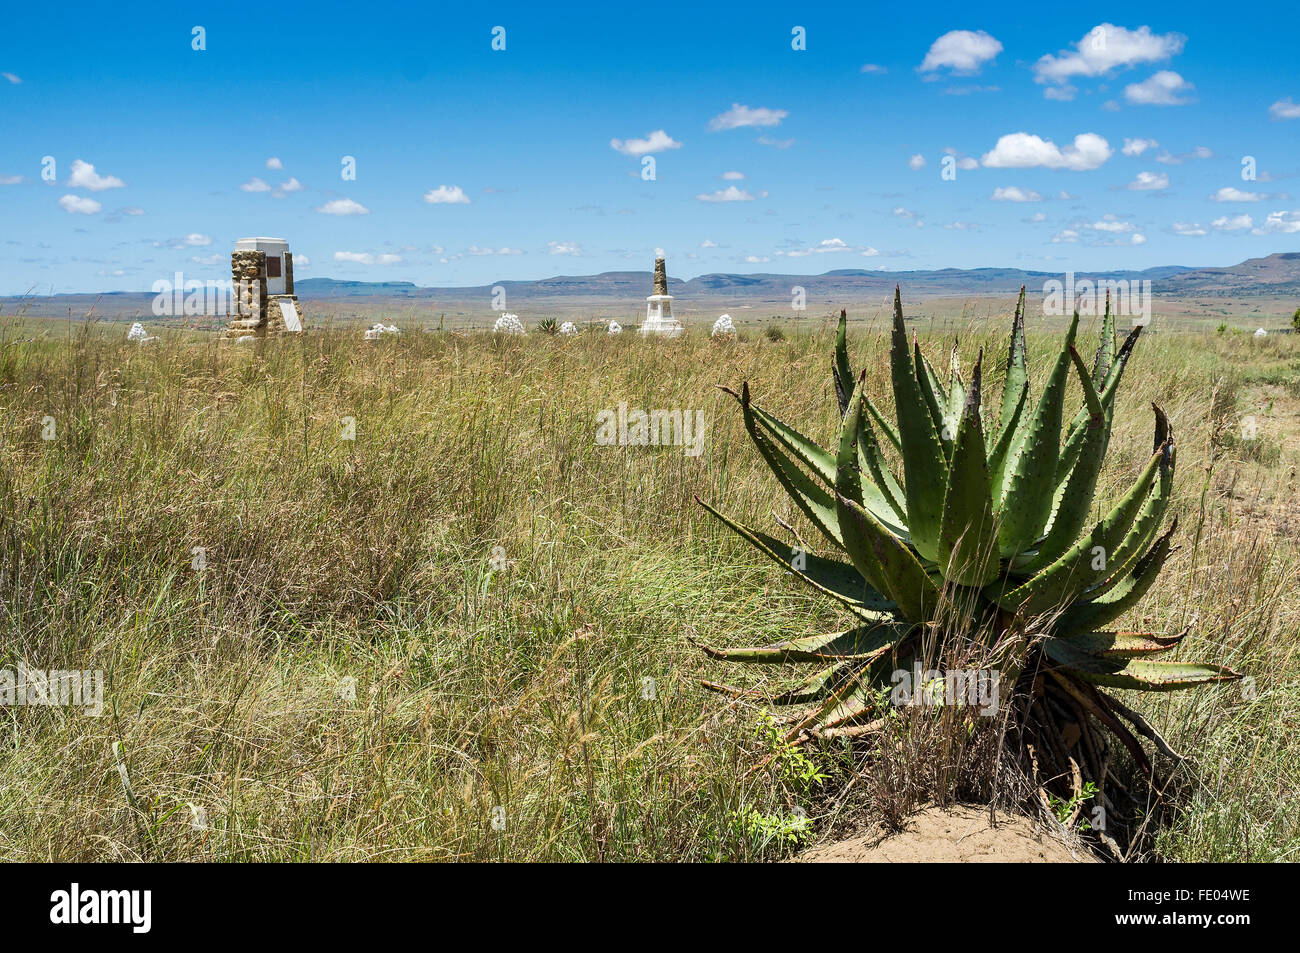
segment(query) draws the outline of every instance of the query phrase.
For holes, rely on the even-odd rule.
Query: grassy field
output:
[[[220,346],[213,335],[169,330],[149,346],[126,342],[124,326],[0,321],[0,668],[103,670],[103,715],[63,707],[0,707],[0,860],[766,860],[873,816],[872,787],[851,780],[862,753],[844,744],[795,753],[776,742],[760,707],[703,692],[699,678],[762,686],[774,678],[707,661],[689,639],[736,645],[818,632],[843,621],[833,606],[774,569],[691,501],[693,492],[770,529],[773,512],[807,530],[748,442],[734,405],[713,386],[746,381],[771,410],[824,439],[836,420],[829,370],[833,325],[820,319],[720,346],[696,328],[674,343],[590,333],[571,339],[418,332],[363,345],[358,331],[326,331],[254,346]],[[1198,763],[1178,815],[1157,841],[1158,855],[1179,860],[1300,860],[1300,498],[1300,336],[1218,333],[1159,332],[1140,342],[1121,394],[1102,497],[1113,497],[1150,453],[1152,399],[1168,409],[1180,446],[1175,505],[1181,550],[1126,627],[1174,630],[1196,620],[1179,657],[1220,661],[1251,677],[1231,686],[1140,699],[1136,704]],[[707,427],[703,448],[598,446],[596,416],[620,406],[702,411]],[[983,307],[916,325],[932,354],[959,332],[967,366],[982,345],[1000,355],[1008,318]],[[849,349],[886,405],[888,367],[882,321],[854,322]],[[1032,322],[1029,345],[1038,393],[1057,322]]]

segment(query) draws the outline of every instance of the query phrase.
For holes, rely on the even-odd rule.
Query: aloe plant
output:
[[[700,499],[701,504],[764,554],[843,607],[855,623],[842,631],[749,648],[704,649],[714,659],[751,663],[813,663],[817,671],[774,702],[803,707],[788,719],[790,740],[867,734],[879,728],[893,672],[924,661],[923,636],[981,644],[995,663],[1005,693],[1023,673],[1030,685],[1025,718],[1047,734],[1038,756],[1068,775],[1070,762],[1084,767],[1082,781],[1105,782],[1107,745],[1061,729],[1066,720],[1086,735],[1094,723],[1120,739],[1149,777],[1150,763],[1134,731],[1171,756],[1174,752],[1143,718],[1102,688],[1166,691],[1239,678],[1222,665],[1151,660],[1183,638],[1108,628],[1148,593],[1171,553],[1175,521],[1161,533],[1177,460],[1173,432],[1165,412],[1155,404],[1153,451],[1128,490],[1096,520],[1093,515],[1098,479],[1109,442],[1118,387],[1142,328],[1134,328],[1118,349],[1108,297],[1100,342],[1089,369],[1076,349],[1077,311],[1039,398],[1032,401],[1027,370],[1023,287],[1013,320],[999,402],[986,409],[982,352],[965,382],[954,345],[945,381],[906,334],[900,292],[895,293],[890,363],[895,411],[887,417],[864,390],[865,372],[855,377],[848,358],[845,313],[840,318],[831,370],[842,420],[836,442],[825,448],[752,402],[747,383],[735,397],[754,445],[793,501],[828,543],[818,554],[733,520]],[[1071,419],[1064,411],[1072,377],[1082,390],[1083,405]]]

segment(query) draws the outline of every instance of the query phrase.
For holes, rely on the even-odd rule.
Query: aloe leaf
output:
[[[922,394],[904,326],[900,292],[896,285],[891,353],[891,370],[902,451],[908,524],[913,544],[924,558],[933,561],[937,554],[937,542],[948,469],[947,462],[925,398]]]
[[[1080,453],[1056,494],[1053,513],[1045,539],[1038,545],[1037,552],[1025,562],[1015,567],[1017,572],[1030,573],[1049,565],[1064,554],[1076,541],[1086,522],[1091,509],[1098,477],[1103,463],[1107,424],[1099,396],[1077,351],[1071,346],[1070,356],[1085,394],[1085,401],[1090,415]]]
[[[1091,683],[1104,686],[1142,691],[1164,691],[1188,688],[1210,683],[1238,680],[1241,676],[1225,667],[1211,664],[1155,661],[1137,658],[1101,658],[1086,653],[1058,640],[1049,640],[1045,648],[1049,656],[1068,671]]]
[[[1000,433],[1005,432],[1011,425],[1017,403],[1021,401],[1021,394],[1028,384],[1027,358],[1024,327],[1025,287],[1022,286],[1014,316],[1003,385],[1000,422]]]
[[[807,704],[824,700],[827,696],[843,687],[851,676],[856,673],[860,666],[852,659],[843,659],[814,674],[795,687],[771,697],[771,703],[778,706]]]
[[[974,368],[970,390],[960,421],[952,454],[939,537],[939,565],[947,579],[962,585],[983,586],[997,577],[999,569],[996,527],[992,510],[991,486],[986,457],[980,411],[982,353]]]
[[[902,443],[898,431],[893,422],[886,418],[876,405],[870,399],[864,392],[863,401],[868,413],[875,424],[879,428],[896,451],[902,453]]]
[[[1054,627],[1058,633],[1090,630],[1110,623],[1135,606],[1152,587],[1173,549],[1171,539],[1178,523],[1174,519],[1169,529],[1133,567],[1121,577],[1112,578],[1096,589],[1105,591],[1094,600],[1077,602],[1066,609],[1058,619]],[[1093,589],[1081,594],[1088,599]]]
[[[833,454],[791,426],[765,411],[750,400],[747,383],[742,388],[743,392],[740,396],[728,388],[719,388],[737,401],[746,415],[747,428],[751,418],[759,424],[781,445],[818,476],[829,486],[833,486],[835,478],[835,458]]]
[[[783,641],[763,646],[719,649],[701,645],[702,650],[710,657],[718,660],[758,664],[776,664],[851,659],[866,661],[878,657],[889,649],[907,631],[907,627],[890,623],[866,625],[843,631]]]
[[[1060,444],[1064,398],[1071,360],[1070,354],[1080,318],[1076,310],[1060,356],[1057,360],[1029,427],[1028,435],[1009,467],[1011,474],[999,512],[999,543],[1003,556],[1013,556],[1024,551],[1039,538],[1051,512]]]
[[[1162,451],[1154,454],[1130,490],[1094,528],[1092,532],[1080,540],[1062,557],[1009,593],[989,595],[1002,607],[1035,614],[1067,605],[1086,589],[1107,577],[1110,557],[1133,524],[1164,456]]]
[[[1156,451],[1164,450],[1165,457],[1152,493],[1147,497],[1142,510],[1129,533],[1111,556],[1111,565],[1124,573],[1143,551],[1145,551],[1159,530],[1172,493],[1172,485],[1176,462],[1176,449],[1171,426],[1165,413],[1157,404],[1151,403],[1156,417],[1154,445]]]
[[[1009,475],[1006,465],[1014,456],[1027,428],[1025,422],[1027,418],[1028,388],[1027,384],[1021,388],[1020,395],[1007,426],[1003,427],[989,455],[989,464],[991,483],[994,499],[999,505],[1004,491],[1006,480]]]
[[[1131,354],[1141,332],[1141,326],[1137,326],[1130,332],[1112,362],[1103,385],[1098,386],[1099,394],[1106,416],[1108,435],[1111,421],[1113,417],[1113,407],[1118,388]],[[1086,404],[1078,413],[1068,429],[1064,447],[1061,453],[1057,471],[1058,482],[1073,464],[1079,451],[1084,436],[1083,429],[1090,415]]]
[[[812,586],[835,599],[866,620],[877,620],[879,613],[892,611],[897,607],[868,583],[852,564],[806,552],[791,546],[776,538],[731,519],[697,496],[696,501],[731,529],[784,568],[794,573]]]
[[[896,604],[898,613],[907,620],[917,623],[929,621],[937,607],[939,590],[913,552],[869,512],[841,495],[837,497],[843,519],[844,547],[854,565],[870,581],[874,577],[881,579],[880,591]]]
[[[858,461],[860,469],[870,473],[874,484],[902,526],[906,525],[905,492],[892,471],[882,452],[869,419],[864,414],[858,445]],[[870,491],[864,486],[864,495],[870,497]],[[896,534],[903,535],[899,529],[895,529]],[[891,524],[881,516],[887,526]],[[863,393],[864,405],[867,399]],[[910,539],[910,533],[905,537]],[[879,514],[879,510],[872,509]]]
[[[1115,320],[1111,310],[1111,293],[1109,287],[1106,293],[1104,317],[1099,344],[1095,356],[1091,379],[1095,388],[1099,390],[1103,387],[1116,353],[1115,340]]]
[[[955,420],[960,418],[964,410],[967,398],[966,386],[961,374],[958,343],[955,340],[950,357],[949,370],[947,415]]]
[[[751,437],[764,460],[795,503],[829,540],[837,546],[843,545],[834,503],[830,492],[814,481],[798,466],[781,452],[771,440],[755,428],[750,430]]]
[[[1158,654],[1173,648],[1181,642],[1186,633],[1173,636],[1164,636],[1146,632],[1114,631],[1078,632],[1060,639],[1074,649],[1099,657],[1132,657]],[[1048,653],[1052,657],[1052,649],[1049,642]]]
[[[842,417],[847,408],[849,398],[853,389],[855,379],[850,366],[847,350],[847,324],[846,309],[841,309],[836,337],[832,368],[838,405]]]

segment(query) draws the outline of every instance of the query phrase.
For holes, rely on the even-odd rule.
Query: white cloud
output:
[[[1245,213],[1234,216],[1226,216],[1216,219],[1211,222],[1211,226],[1217,230],[1230,231],[1235,231],[1249,229],[1253,227],[1253,221],[1251,216]]]
[[[1034,223],[1040,223],[1046,220],[1047,216],[1044,212],[1039,211],[1034,213],[1029,220]]]
[[[1108,141],[1093,132],[1076,135],[1072,145],[1060,149],[1054,142],[1023,132],[1001,136],[993,150],[983,156],[982,161],[986,167],[1021,168],[1040,166],[1047,168],[1083,171],[1099,168],[1113,153]]]
[[[10,72],[0,72],[0,77],[2,77],[12,84],[17,85],[22,83],[21,78]]]
[[[1152,33],[1150,27],[1144,26],[1132,31],[1106,22],[1093,28],[1074,44],[1074,49],[1042,56],[1034,66],[1036,82],[1065,84],[1073,76],[1097,77],[1117,68],[1134,66],[1141,63],[1165,60],[1181,51],[1186,40],[1181,34],[1173,33],[1161,35]]]
[[[1065,229],[1053,236],[1052,243],[1074,243],[1078,241],[1079,237],[1078,232],[1072,229]]]
[[[457,185],[450,186],[442,185],[425,193],[423,197],[425,202],[432,204],[470,204],[470,200],[461,187]]]
[[[510,248],[504,246],[498,249],[487,247],[480,247],[472,244],[467,250],[466,254],[473,256],[486,256],[503,255],[507,256],[524,254],[523,250]]]
[[[101,211],[102,205],[95,200],[71,194],[67,194],[59,199],[57,204],[70,214],[84,214],[88,215],[97,213]]]
[[[742,190],[733,185],[721,190],[710,193],[704,193],[696,195],[696,200],[714,203],[725,202],[754,201],[754,196],[747,190]]]
[[[1191,237],[1200,237],[1209,234],[1209,230],[1204,225],[1193,223],[1175,222],[1170,227],[1170,231],[1176,235]]]
[[[578,256],[582,254],[581,248],[579,244],[575,242],[566,242],[548,241],[547,245],[549,254],[556,255],[565,255]]]
[[[623,140],[615,138],[610,140],[610,147],[624,155],[635,156],[656,153],[671,149],[677,149],[681,147],[681,142],[673,140],[664,130],[660,129],[652,132],[642,139],[633,139]]]
[[[1168,174],[1146,171],[1140,171],[1133,182],[1129,183],[1125,188],[1129,190],[1160,190],[1168,188],[1169,184]]]
[[[991,196],[992,200],[997,201],[1020,202],[1037,202],[1042,200],[1042,196],[1035,191],[1022,189],[1016,186],[996,187]]]
[[[1289,96],[1272,104],[1269,109],[1270,116],[1275,120],[1284,120],[1300,118],[1300,103],[1294,103]]]
[[[1115,233],[1126,233],[1134,231],[1135,227],[1132,223],[1120,221],[1108,216],[1105,220],[1099,221],[1086,226],[1092,230]]]
[[[265,165],[266,169],[271,170],[283,170],[284,167],[282,161],[277,157],[271,157],[266,160]]]
[[[1223,187],[1208,198],[1212,201],[1219,202],[1259,202],[1269,197],[1265,194],[1245,191],[1233,187]]]
[[[145,213],[144,209],[132,206],[133,207],[125,207],[120,210],[122,214],[125,214],[129,216],[137,216],[144,215]]]
[[[1259,228],[1255,230],[1258,234],[1271,233],[1291,234],[1300,232],[1300,209],[1290,211],[1281,211],[1270,213]]]
[[[195,264],[206,265],[210,266],[218,264],[225,260],[225,256],[220,253],[216,253],[206,256],[191,256],[190,261]]]
[[[745,175],[738,171],[727,171],[720,177],[724,180],[734,181],[735,180],[741,180],[745,179]]]
[[[909,168],[913,170],[918,170],[922,168],[926,165],[926,159],[922,154],[918,153],[911,156],[908,161]]]
[[[860,70],[861,73],[868,74],[883,74],[888,71],[885,67],[875,64],[868,63],[863,65]]]
[[[1125,138],[1122,153],[1127,156],[1141,156],[1147,149],[1158,147],[1158,141],[1152,139],[1138,138]]]
[[[1049,86],[1044,89],[1044,98],[1051,100],[1062,101],[1073,101],[1077,94],[1077,87],[1067,84],[1063,86]]]
[[[919,69],[924,72],[947,68],[958,74],[978,73],[982,65],[995,57],[1003,48],[1001,43],[985,31],[953,30],[941,36],[933,42]]]
[[[1213,152],[1206,146],[1197,146],[1190,152],[1178,155],[1174,155],[1166,151],[1155,157],[1155,161],[1170,165],[1180,165],[1190,159],[1207,159],[1213,157]]]
[[[346,251],[336,251],[333,255],[334,261],[339,262],[369,265],[382,265],[395,264],[401,262],[401,256],[390,253],[375,254],[371,253],[361,253]]]
[[[112,175],[101,176],[96,173],[94,166],[80,159],[75,159],[72,164],[72,171],[67,184],[74,188],[83,188],[93,191],[100,191],[113,188],[120,188],[126,184],[120,179]]]
[[[874,257],[879,255],[880,253],[876,248],[869,246],[860,251],[863,257]]]
[[[280,184],[276,190],[276,194],[279,195],[301,191],[303,188],[302,184],[293,176],[288,180]]]
[[[20,184],[24,181],[24,177],[20,175],[13,175],[11,176],[0,176],[0,186]]]
[[[916,213],[904,207],[900,206],[895,208],[891,211],[894,216],[904,218],[916,218]]]
[[[731,108],[710,120],[709,129],[713,131],[721,131],[744,127],[776,127],[788,114],[787,110],[764,108],[766,107],[753,108],[734,102]]]
[[[370,214],[369,209],[349,198],[330,200],[315,210],[321,213],[339,216],[361,215]]]
[[[1180,98],[1180,94],[1187,93],[1194,89],[1193,85],[1182,78],[1180,74],[1169,70],[1162,70],[1140,83],[1126,85],[1124,93],[1127,101],[1134,104],[1157,105],[1181,105],[1190,102],[1185,98]]]
[[[293,256],[293,263],[296,269],[297,268],[310,265],[310,259],[308,255],[295,253]]]
[[[181,240],[184,245],[188,247],[204,247],[212,244],[213,239],[207,235],[199,233],[191,233]]]
[[[259,177],[253,177],[249,180],[238,187],[243,191],[252,193],[257,192],[267,192],[271,191],[271,186]]]
[[[707,239],[700,243],[699,248],[714,248],[718,247],[718,243]]]
[[[750,255],[745,258],[746,263],[766,263],[771,261],[771,258],[766,256],[756,256]]]

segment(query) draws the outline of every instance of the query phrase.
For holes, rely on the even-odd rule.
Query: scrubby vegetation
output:
[[[0,857],[7,859],[406,860],[410,859],[725,860],[772,858],[855,823],[904,811],[912,800],[958,796],[957,768],[996,754],[912,735],[891,737],[917,755],[859,776],[869,754],[849,738],[793,747],[771,724],[763,699],[718,697],[699,686],[719,671],[691,642],[760,643],[843,628],[848,617],[753,551],[690,500],[695,493],[746,513],[775,513],[810,540],[814,532],[753,452],[733,403],[714,386],[749,381],[781,418],[827,443],[840,427],[826,360],[835,340],[833,322],[719,349],[700,328],[672,342],[599,334],[571,338],[409,333],[361,348],[354,332],[320,332],[252,347],[221,346],[208,335],[166,331],[149,346],[125,341],[125,326],[6,321],[0,332],[0,669],[102,669],[104,715],[57,707],[0,708]],[[1287,385],[1300,369],[1300,341],[1162,332],[1143,339],[1129,366],[1096,499],[1109,508],[1151,457],[1150,401],[1159,401],[1178,436],[1178,471],[1167,516],[1179,519],[1162,581],[1118,625],[1173,633],[1196,621],[1174,658],[1212,658],[1247,678],[1210,691],[1123,698],[1197,761],[1153,850],[1177,860],[1294,858],[1300,847],[1298,564],[1300,399]],[[631,408],[702,409],[709,427],[701,456],[675,446],[598,446],[595,416],[624,402]],[[850,322],[849,344],[872,395],[889,393],[889,315]],[[959,330],[963,363],[1003,342],[1007,317],[921,332],[922,348],[946,347]],[[1028,324],[1030,385],[1041,394],[1049,369],[1064,322],[1034,317]],[[761,671],[742,687],[766,689],[780,681]]]

